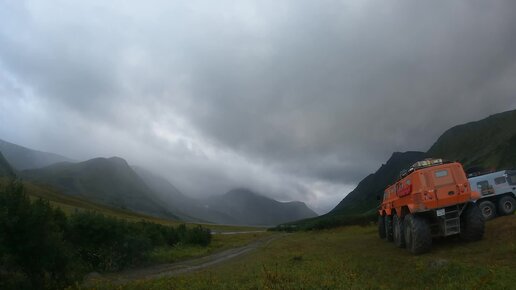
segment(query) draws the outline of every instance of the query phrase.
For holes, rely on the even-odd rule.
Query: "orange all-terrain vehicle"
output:
[[[420,254],[430,250],[433,237],[444,237],[454,235],[458,235],[465,240],[472,241],[481,239],[484,232],[484,219],[482,213],[473,201],[479,198],[480,194],[470,188],[468,180],[461,164],[456,162],[445,162],[441,159],[428,159],[414,163],[408,170],[402,171],[396,183],[390,186],[384,191],[383,200],[379,208],[378,228],[380,238],[385,238],[389,241],[394,241],[395,245],[401,248],[405,247],[414,254]]]

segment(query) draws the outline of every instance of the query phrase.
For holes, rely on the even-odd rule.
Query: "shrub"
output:
[[[200,227],[188,228],[183,224],[176,228],[144,221],[133,223],[91,212],[74,213],[69,219],[60,209],[54,209],[47,201],[40,199],[33,202],[25,195],[22,184],[18,181],[13,181],[0,190],[0,289],[61,289],[79,280],[86,271],[116,271],[128,266],[142,263],[154,247],[173,246],[179,243],[206,246],[211,242],[211,230]]]

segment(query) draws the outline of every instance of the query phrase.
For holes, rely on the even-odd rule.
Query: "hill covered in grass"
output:
[[[23,178],[36,183],[50,185],[67,194],[84,198],[103,204],[110,206],[168,218],[179,219],[170,210],[161,204],[152,191],[122,158],[115,157],[111,158],[97,158],[78,163],[60,163],[39,169],[25,170],[20,173]]]
[[[376,197],[389,185],[395,182],[401,170],[407,168],[415,162],[427,158],[443,158],[448,160],[461,162],[466,170],[475,168],[492,169],[516,169],[516,109],[490,116],[481,120],[452,127],[441,135],[426,153],[422,152],[416,152],[394,153],[389,160],[374,173],[364,178],[355,189],[351,192],[329,213],[316,218],[297,221],[287,224],[288,227],[296,227],[308,229],[332,227],[342,225],[364,223],[375,220],[376,214],[375,210],[380,202]]]
[[[465,168],[473,167],[477,167],[499,169],[505,169],[516,168],[516,110],[513,110],[493,115],[482,120],[459,125],[451,128],[442,134],[429,150],[426,155],[430,156],[441,157],[450,160],[456,160],[462,162]]]

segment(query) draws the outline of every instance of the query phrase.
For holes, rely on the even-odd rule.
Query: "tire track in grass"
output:
[[[134,269],[123,271],[116,273],[99,276],[88,279],[84,282],[83,286],[88,287],[93,286],[97,283],[107,281],[117,285],[121,285],[135,280],[152,279],[168,276],[174,276],[204,269],[224,262],[235,258],[240,257],[261,247],[265,246],[274,241],[289,234],[278,234],[259,239],[250,243],[250,244],[240,247],[228,249],[214,254],[189,260],[166,264],[157,265],[138,269]]]

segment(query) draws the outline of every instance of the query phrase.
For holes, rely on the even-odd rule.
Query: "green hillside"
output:
[[[476,122],[472,122],[456,126],[448,130],[442,134],[428,152],[428,156],[437,157],[441,157],[450,160],[456,160],[462,162],[465,168],[472,167],[479,167],[499,169],[516,168],[516,110],[512,110],[494,115]]]
[[[385,165],[384,163],[374,174],[371,174],[362,180],[355,189],[351,192],[330,212],[322,216],[290,223],[287,225],[309,229],[316,229],[333,227],[343,225],[361,223],[366,223],[375,218],[375,210],[378,204],[377,195],[382,193],[385,188],[397,179],[401,170],[408,167],[418,160],[424,159],[426,153],[420,152],[412,151],[401,153],[397,152],[392,155]]]
[[[417,161],[425,158],[425,153],[414,151],[401,153],[395,152],[386,163],[382,165],[375,173],[368,176],[360,182],[356,188],[331,211],[332,214],[341,213],[345,213],[351,215],[361,214],[370,210],[378,204],[377,195],[382,193],[387,186],[394,183],[399,176],[399,172],[403,169],[407,168]]]
[[[345,197],[332,211],[325,215],[316,218],[298,221],[287,225],[305,228],[324,228],[347,224],[366,223],[375,219],[375,210],[379,203],[376,196],[384,190],[388,185],[393,183],[401,170],[407,168],[415,162],[428,157],[442,158],[463,163],[465,169],[471,168],[498,169],[509,169],[516,168],[516,109],[494,115],[481,120],[453,127],[442,134],[427,153],[417,152],[394,153],[385,165],[381,166],[376,172],[363,179],[354,190]]]
[[[27,170],[21,172],[21,176],[25,179],[41,184],[48,184],[67,194],[84,198],[106,205],[161,217],[179,219],[156,199],[153,193],[135,172],[131,168],[126,161],[120,158],[115,157],[110,159],[102,158],[97,158],[79,163],[60,163],[39,169]]]
[[[166,225],[176,226],[185,223],[183,221],[167,218],[162,218],[115,207],[105,205],[77,196],[62,193],[57,189],[49,185],[42,184],[38,184],[28,181],[23,181],[23,186],[26,194],[33,200],[40,198],[50,201],[51,206],[58,207],[68,215],[80,212],[95,212],[107,216],[121,219],[132,222],[146,221]],[[231,231],[240,230],[244,231],[257,230],[253,227],[233,226],[218,225],[201,223],[187,223],[188,226],[205,225],[214,230],[222,231]],[[0,177],[0,187],[4,186],[9,182],[9,178],[5,177]]]

